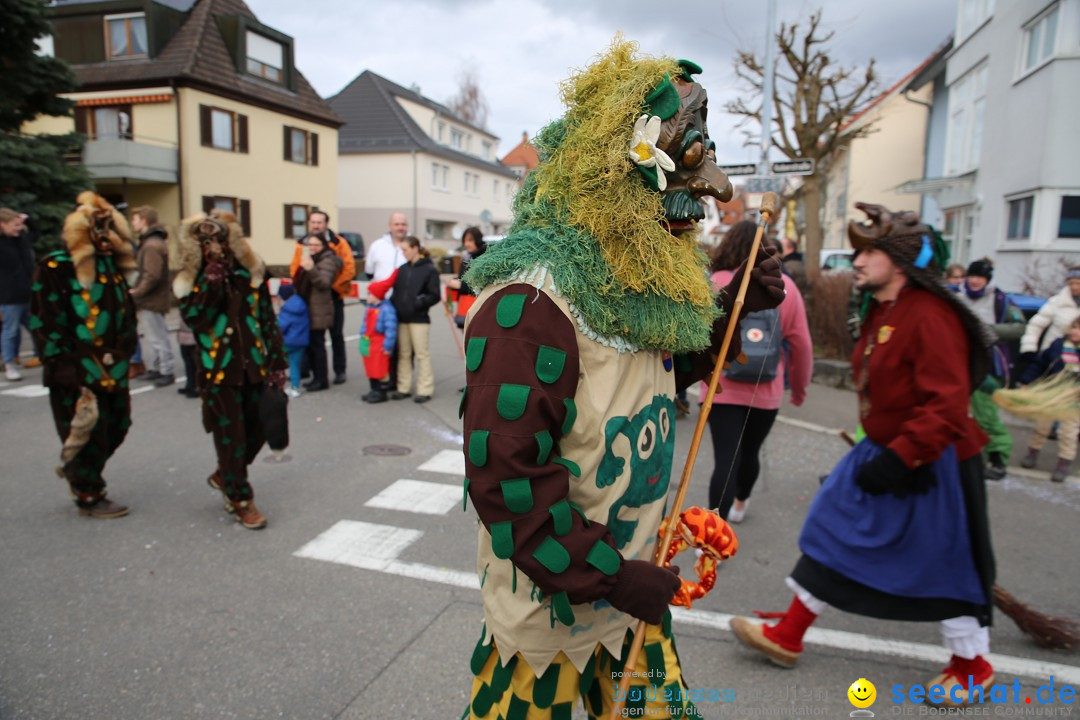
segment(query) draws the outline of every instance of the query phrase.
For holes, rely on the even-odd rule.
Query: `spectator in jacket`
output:
[[[430,258],[425,255],[417,238],[409,235],[402,246],[407,263],[399,268],[392,299],[398,318],[398,336],[399,340],[397,374],[397,389],[389,396],[396,401],[409,397],[412,384],[413,358],[415,354],[417,370],[416,403],[424,403],[431,399],[434,389],[434,378],[429,345],[430,323],[429,308],[438,303],[440,296],[439,275]]]
[[[966,278],[966,270],[964,266],[958,263],[952,263],[946,268],[945,277],[946,286],[952,291],[958,293],[964,291],[964,282]]]
[[[139,276],[135,286],[130,289],[137,311],[140,336],[146,340],[146,356],[143,360],[149,370],[143,377],[147,380],[152,380],[157,387],[171,386],[175,381],[175,365],[171,341],[165,318],[170,308],[171,300],[168,251],[167,242],[168,233],[159,223],[157,210],[150,206],[141,206],[133,209],[131,225],[139,237],[137,259]]]
[[[969,265],[959,298],[988,329],[996,340],[991,348],[992,360],[991,372],[971,396],[971,411],[978,424],[991,437],[984,450],[989,461],[984,473],[989,480],[999,480],[1005,477],[1007,464],[1012,452],[1012,437],[1000,418],[998,407],[991,398],[993,391],[1011,385],[1012,360],[1008,342],[1017,340],[1024,332],[1024,317],[1002,290],[992,286],[993,266],[989,258],[974,261]]]
[[[760,337],[761,329],[756,330],[761,344],[769,343],[768,334],[779,333],[775,347],[775,365],[767,379],[747,381],[726,378],[721,381],[723,392],[717,393],[708,420],[713,440],[714,468],[709,490],[709,507],[717,508],[720,516],[738,524],[744,519],[751,493],[760,472],[760,452],[774,422],[783,399],[785,370],[789,379],[791,404],[797,406],[802,405],[812,375],[813,351],[803,299],[794,278],[784,273],[783,278],[786,295],[778,308],[743,318],[742,348],[748,350],[755,337],[747,321],[759,316],[766,324],[766,337]],[[749,255],[756,231],[756,223],[743,220],[732,227],[717,250],[712,266],[712,284],[718,290],[728,285],[739,266]],[[790,352],[784,354],[779,340],[787,343]],[[733,433],[731,428],[745,428],[742,433]]]
[[[466,315],[475,300],[476,294],[462,279],[472,261],[483,254],[486,248],[481,230],[476,227],[469,227],[463,233],[462,242],[466,253],[460,265],[458,276],[449,280],[447,284],[448,288],[458,291],[457,306],[455,317],[455,322],[460,328],[464,328]]]
[[[286,392],[292,398],[300,397],[301,364],[305,353],[310,343],[311,326],[308,307],[301,296],[297,294],[291,285],[281,285],[277,296],[284,301],[279,311],[278,322],[283,338],[283,343],[289,359],[290,385]]]
[[[34,223],[28,223],[28,216],[6,208],[0,208],[0,313],[3,319],[2,333],[0,340],[6,379],[13,381],[21,380],[22,376],[16,368],[22,326],[28,329],[31,297],[31,278],[34,271],[34,259],[33,246],[38,234]]]
[[[1076,317],[1068,326],[1064,336],[1053,341],[1025,369],[1020,381],[1024,385],[1034,381],[1041,375],[1068,373],[1070,377],[1080,380],[1080,317]],[[1057,464],[1050,477],[1053,482],[1063,482],[1077,453],[1077,441],[1080,430],[1080,416],[1059,421],[1058,435],[1059,447]],[[1026,455],[1021,462],[1021,466],[1029,469],[1035,467],[1039,452],[1049,437],[1053,421],[1045,420],[1036,422]]]
[[[1080,266],[1071,266],[1067,272],[1066,287],[1050,298],[1030,320],[1021,340],[1020,353],[1026,359],[1033,359],[1036,352],[1046,349],[1053,341],[1063,336],[1067,328],[1080,312]]]
[[[346,353],[344,341],[344,297],[351,294],[351,284],[356,275],[355,261],[352,254],[352,250],[347,241],[328,227],[329,215],[323,210],[313,210],[309,215],[307,223],[308,235],[318,235],[326,241],[328,246],[341,261],[340,268],[332,281],[331,294],[333,309],[332,323],[329,327],[332,353],[332,362],[334,373],[333,384],[343,384],[346,380]],[[300,264],[305,238],[298,241],[290,268],[290,273],[294,276]]]
[[[398,322],[396,312],[392,302],[384,297],[397,279],[396,269],[393,274],[384,280],[370,283],[368,287],[368,298],[365,303],[365,314],[360,333],[360,350],[372,390],[363,396],[362,401],[370,403],[379,403],[387,401],[387,391],[394,387],[390,382],[390,370],[398,333]]]
[[[299,266],[293,278],[297,293],[307,302],[310,321],[309,343],[307,353],[313,376],[312,380],[303,387],[310,391],[328,390],[329,385],[325,338],[326,330],[332,327],[334,321],[333,282],[342,266],[342,261],[331,248],[325,236],[320,234],[306,236],[306,251],[302,252]]]

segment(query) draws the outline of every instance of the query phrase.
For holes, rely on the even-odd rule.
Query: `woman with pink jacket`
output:
[[[748,315],[741,324],[743,353],[750,357],[747,365],[732,364],[721,379],[722,393],[718,393],[708,419],[714,447],[714,467],[709,490],[709,507],[718,509],[720,516],[736,523],[743,521],[752,490],[760,472],[760,451],[782,404],[785,372],[790,386],[790,402],[797,407],[803,403],[812,373],[813,353],[803,298],[793,280],[784,275],[786,297],[777,309]],[[716,290],[725,287],[749,253],[756,230],[754,222],[744,221],[733,225],[713,255],[711,282]]]

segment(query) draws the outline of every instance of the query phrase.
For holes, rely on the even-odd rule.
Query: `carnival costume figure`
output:
[[[32,287],[30,326],[37,351],[44,363],[44,385],[49,388],[50,403],[57,431],[64,443],[58,472],[67,482],[81,514],[103,519],[127,515],[129,508],[107,499],[103,467],[122,443],[131,424],[128,365],[137,343],[136,311],[128,289],[136,268],[129,224],[115,208],[97,194],[87,191],[77,197],[78,208],[65,219],[62,235],[65,247],[46,255],[37,266]]]
[[[213,435],[218,466],[208,479],[208,484],[225,495],[225,507],[245,528],[256,529],[266,526],[266,519],[255,506],[247,471],[265,442],[259,409],[265,392],[283,393],[287,379],[288,364],[265,278],[265,267],[248,243],[234,216],[225,211],[215,210],[185,220],[181,229],[181,269],[172,286],[184,320],[195,334],[197,343],[198,390],[203,400],[203,427]]]
[[[881,206],[856,203],[869,217],[869,224],[850,223],[847,234],[855,250],[855,284],[870,296],[851,363],[858,390],[860,420],[866,435],[831,472],[812,503],[799,538],[802,555],[787,581],[795,596],[778,624],[762,625],[738,616],[730,623],[739,640],[781,666],[794,667],[803,651],[803,633],[829,605],[856,614],[892,620],[940,621],[944,642],[953,654],[949,665],[927,685],[942,685],[946,704],[970,702],[969,687],[993,683],[993,671],[987,660],[995,567],[990,540],[981,450],[988,439],[969,412],[969,395],[988,372],[990,341],[983,325],[941,282],[942,254],[934,233],[914,212],[891,213]]]
[[[484,603],[485,626],[470,663],[474,678],[469,714],[474,718],[567,718],[580,698],[591,718],[608,714],[637,619],[651,623],[630,690],[627,709],[647,707],[651,718],[695,712],[682,680],[667,607],[680,585],[677,570],[652,564],[674,458],[675,390],[707,375],[721,342],[734,292],[712,293],[693,229],[704,215],[700,198],[731,199],[731,185],[717,166],[706,126],[707,94],[692,76],[702,71],[692,62],[635,57],[636,45],[617,39],[608,53],[562,86],[567,114],[544,129],[536,140],[542,160],[515,199],[515,222],[508,236],[475,260],[464,280],[479,293],[466,322],[467,384],[463,400],[467,495],[479,514],[478,570]],[[778,260],[763,253],[750,283],[746,311],[776,306],[784,295]]]

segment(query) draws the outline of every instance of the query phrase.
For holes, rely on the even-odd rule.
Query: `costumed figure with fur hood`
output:
[[[36,348],[44,363],[44,385],[48,388],[54,420],[64,448],[58,473],[67,480],[80,514],[101,518],[126,516],[128,508],[107,498],[103,467],[123,441],[131,424],[128,365],[137,343],[136,311],[128,289],[137,267],[127,220],[98,194],[88,191],[77,196],[78,207],[66,218],[62,234],[65,248],[46,255],[38,264],[33,280],[30,324]]]
[[[579,699],[591,717],[607,716],[613,706],[613,675],[621,670],[638,619],[649,623],[626,708],[653,717],[695,712],[684,687],[667,609],[681,583],[676,570],[652,564],[674,459],[675,390],[708,375],[720,347],[743,268],[719,297],[712,293],[694,229],[704,214],[699,198],[731,199],[731,185],[717,166],[706,126],[707,94],[692,76],[702,70],[690,61],[637,57],[635,44],[617,38],[609,51],[562,86],[567,114],[544,129],[536,140],[542,161],[514,200],[515,222],[508,236],[474,260],[464,280],[479,293],[466,324],[467,384],[462,402],[467,493],[479,515],[478,566],[486,622],[472,659],[473,684],[469,717],[568,718]],[[779,260],[763,251],[751,276],[745,311],[776,306],[784,297]]]
[[[253,491],[248,479],[248,469],[265,442],[260,414],[265,392],[283,393],[288,376],[288,364],[265,277],[265,265],[251,248],[234,216],[219,209],[184,220],[180,231],[181,267],[172,288],[179,301],[182,317],[195,334],[197,343],[197,386],[203,402],[203,424],[206,431],[213,434],[218,466],[208,479],[208,484],[225,495],[225,507],[243,526],[252,529],[264,528],[267,521],[253,503]]]
[[[802,554],[786,583],[795,594],[786,613],[762,615],[781,618],[777,624],[763,625],[739,616],[730,622],[738,640],[781,666],[793,667],[802,655],[804,633],[827,606],[870,617],[907,621],[940,621],[944,644],[953,653],[948,666],[926,686],[942,685],[945,705],[968,703],[970,687],[993,684],[993,670],[987,661],[995,569],[988,524],[982,450],[988,439],[969,412],[969,396],[989,371],[991,340],[983,324],[941,281],[943,244],[915,212],[892,213],[880,206],[856,203],[869,216],[868,224],[849,223],[848,238],[856,251],[854,284],[867,295],[860,335],[851,359],[864,435],[824,481],[808,512],[798,543]]]

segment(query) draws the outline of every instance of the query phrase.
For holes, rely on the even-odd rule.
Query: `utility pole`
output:
[[[774,83],[775,49],[776,0],[767,0],[767,4],[765,42],[765,61],[761,118],[761,157],[759,171],[759,176],[771,176],[771,170],[768,156],[771,143],[771,122],[773,106]]]

